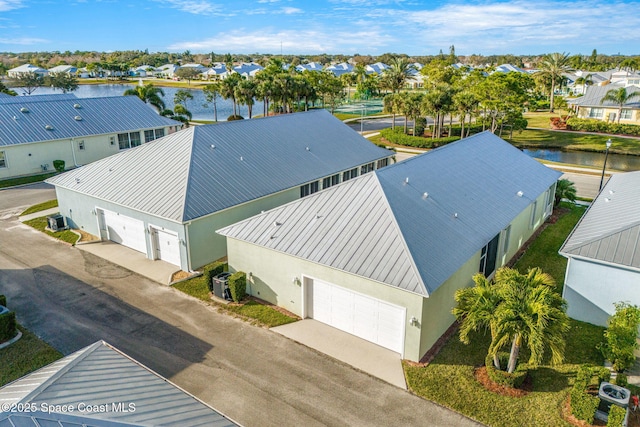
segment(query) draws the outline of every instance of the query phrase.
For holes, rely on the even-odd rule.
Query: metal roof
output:
[[[51,184],[83,193],[154,215],[180,222],[187,221],[246,202],[307,183],[360,165],[391,156],[390,152],[374,145],[324,110],[316,110],[307,112],[193,127],[101,160],[47,180]]]
[[[52,101],[63,100],[78,100],[74,93],[61,93],[59,94],[26,95],[18,96],[12,96],[8,95],[0,99],[0,104],[20,104],[28,102]]]
[[[5,386],[0,389],[0,397],[22,395],[19,400],[4,400],[3,403],[31,403],[41,410],[59,405],[70,405],[74,407],[74,413],[62,412],[58,409],[53,412],[69,416],[65,423],[35,424],[33,418],[46,420],[49,414],[35,413],[23,414],[22,425],[65,425],[114,426],[124,425],[149,426],[237,426],[235,423],[203,402],[103,341],[99,341],[73,354]],[[107,411],[81,411],[80,402],[87,407],[106,405]],[[130,403],[134,404],[135,410],[123,411],[111,405],[123,403],[127,409]],[[0,426],[8,418],[14,414],[0,411]]]
[[[610,179],[569,236],[560,250],[561,254],[568,257],[578,257],[601,261],[627,267],[640,269],[640,171],[612,175]]]
[[[587,87],[584,95],[578,98],[568,100],[568,102],[574,105],[598,107],[618,107],[615,103],[608,101],[601,103],[601,101],[606,95],[609,90],[616,90],[625,86],[625,84],[608,84],[610,85],[601,86],[593,85]],[[634,98],[631,102],[625,103],[624,108],[640,108],[640,98]],[[640,87],[635,86],[626,86],[626,88],[628,94],[634,93],[640,91]]]
[[[423,295],[431,294],[559,178],[561,174],[542,165],[490,132],[484,132],[360,177],[222,229],[220,234],[266,247],[326,265]]]
[[[125,96],[90,98],[68,98],[58,95],[44,99],[34,96],[23,96],[9,102],[0,102],[0,147],[26,143],[74,138],[113,133],[136,131],[176,125],[180,123],[159,115],[148,105],[135,96]]]

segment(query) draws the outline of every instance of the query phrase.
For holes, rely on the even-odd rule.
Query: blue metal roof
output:
[[[4,96],[0,98],[0,104],[16,104],[14,103],[22,104],[28,102],[52,101],[63,100],[75,100],[79,99],[72,93],[59,93],[61,94],[26,95],[10,96],[12,95],[3,94]]]
[[[0,146],[82,137],[179,125],[180,123],[159,115],[155,110],[135,96],[125,96],[90,98],[71,98],[67,95],[50,95],[48,96],[29,96],[15,97],[7,103],[3,97],[0,103]]]

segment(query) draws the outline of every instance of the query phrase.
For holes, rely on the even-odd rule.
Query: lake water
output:
[[[540,159],[570,164],[592,167],[600,170],[604,164],[605,153],[574,151],[565,151],[550,149],[523,149],[522,151],[532,157]],[[623,171],[635,171],[640,170],[640,156],[613,154],[609,153],[607,160],[607,169]]]
[[[121,96],[128,89],[134,87],[138,83],[132,81],[132,84],[111,84],[89,85],[81,85],[72,93],[79,98],[103,97],[112,96]],[[213,104],[208,104],[201,89],[184,89],[190,91],[195,99],[186,101],[186,107],[192,114],[194,120],[208,120],[212,121],[214,119]],[[218,121],[225,121],[233,112],[233,104],[231,100],[217,99]],[[173,100],[177,90],[185,88],[161,87],[164,93],[163,101],[168,109],[174,109],[174,104]],[[44,94],[62,93],[61,91],[48,87],[41,87],[34,92],[33,95]],[[263,114],[263,103],[260,101],[256,101],[253,107],[253,115],[259,115]],[[248,110],[246,106],[238,105],[238,111],[241,116],[248,118]]]

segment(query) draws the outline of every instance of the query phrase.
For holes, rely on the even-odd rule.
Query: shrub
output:
[[[591,424],[593,423],[594,416],[599,404],[599,398],[586,393],[586,390],[594,374],[594,369],[588,366],[582,365],[578,370],[575,381],[570,393],[571,405],[571,413],[577,418]],[[600,374],[599,370],[597,373]]]
[[[240,271],[230,275],[228,283],[232,298],[235,303],[239,302],[245,298],[246,294],[246,274]]]
[[[53,160],[53,162],[52,162],[54,167],[57,172],[64,172],[65,168],[65,161],[63,160]]]
[[[588,119],[571,118],[567,120],[567,129],[578,131],[595,132],[601,133],[618,134],[637,136],[640,136],[640,126],[631,124],[621,124],[613,122],[608,122],[600,120]]]
[[[615,384],[621,387],[627,387],[628,385],[628,379],[626,375],[621,373],[618,373],[616,377]]]
[[[244,117],[239,115],[231,115],[227,117],[227,121],[242,120],[244,120]]]
[[[17,332],[15,312],[8,312],[0,315],[0,343],[6,341],[15,337]]]
[[[415,120],[415,134],[416,136],[420,136],[424,135],[425,127],[426,129],[427,122],[426,118],[422,117],[420,117]]]
[[[0,306],[4,306],[7,307],[7,303],[6,296],[1,294],[0,295]]]
[[[626,414],[626,409],[616,405],[612,405],[609,412],[608,416],[607,427],[622,427]]]
[[[460,139],[459,137],[455,137],[435,138],[436,139],[421,137],[415,137],[404,134],[402,130],[393,129],[383,129],[381,132],[381,136],[391,142],[400,145],[421,148],[432,148],[442,146]]]
[[[204,267],[203,273],[204,279],[207,286],[210,292],[214,291],[213,290],[213,283],[212,281],[214,277],[223,272],[224,272],[227,266],[226,263],[220,262],[215,262]]]
[[[493,356],[487,355],[485,362],[487,374],[492,381],[503,386],[513,388],[519,388],[523,383],[528,373],[527,366],[526,364],[520,363],[517,365],[516,369],[512,374],[495,368],[493,364]],[[501,366],[507,366],[509,355],[508,353],[498,353]]]
[[[636,339],[640,322],[640,307],[623,302],[614,303],[617,311],[610,318],[608,323],[609,325],[605,333],[605,342],[601,344],[600,348],[605,358],[611,361],[614,369],[618,372],[622,372],[626,369],[630,368],[635,362],[635,358],[634,351],[638,346]]]
[[[595,368],[597,367],[592,368],[592,371],[593,375],[597,375],[598,379],[598,383],[605,382],[609,382],[611,379],[611,372],[607,367],[601,366],[603,367]]]

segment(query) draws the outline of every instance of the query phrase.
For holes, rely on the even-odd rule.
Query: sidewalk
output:
[[[22,216],[18,217],[20,222],[24,222],[33,219],[45,216],[53,215],[54,214],[59,213],[59,207],[54,207],[56,208],[52,208],[45,210]]]

